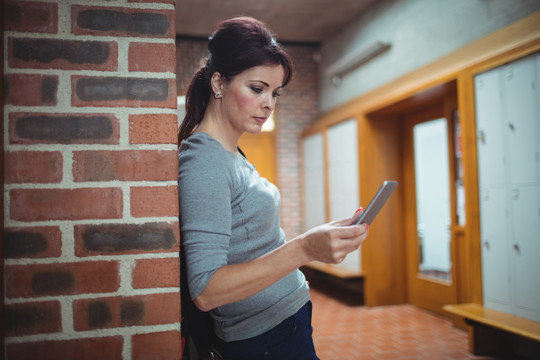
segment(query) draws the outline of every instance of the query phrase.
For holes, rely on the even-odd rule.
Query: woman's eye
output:
[[[262,88],[258,87],[251,87],[252,91],[256,93],[260,93],[264,90]]]
[[[273,95],[274,98],[276,98],[280,96],[281,96],[281,94],[277,92],[274,92]]]

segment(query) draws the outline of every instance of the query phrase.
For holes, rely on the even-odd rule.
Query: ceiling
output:
[[[230,17],[240,15],[248,15],[256,18],[268,24],[280,42],[320,43],[355,19],[376,0],[177,0],[176,7],[176,25],[177,35],[208,38],[217,22]]]

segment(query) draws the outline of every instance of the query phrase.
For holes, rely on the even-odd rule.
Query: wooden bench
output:
[[[488,355],[492,356],[505,355],[511,353],[533,359],[540,359],[540,322],[530,320],[494,310],[485,308],[476,304],[460,304],[458,305],[446,305],[442,308],[448,312],[463,318],[469,326],[469,351],[475,355]]]

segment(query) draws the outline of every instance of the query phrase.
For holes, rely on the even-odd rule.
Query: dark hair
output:
[[[212,93],[210,84],[210,80],[213,73],[218,72],[225,81],[230,81],[233,77],[250,68],[262,65],[282,65],[285,73],[283,87],[290,81],[293,71],[292,61],[288,55],[275,40],[272,33],[264,23],[251,17],[236,17],[221,22],[217,26],[215,31],[209,39],[208,48],[210,55],[202,66],[193,77],[189,86],[186,97],[186,114],[178,133],[179,144],[191,135],[202,119]]]

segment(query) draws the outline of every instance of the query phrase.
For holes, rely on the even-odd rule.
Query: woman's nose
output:
[[[264,102],[264,107],[270,109],[268,110],[273,110],[276,102],[274,97],[271,93],[270,95],[266,96]]]

